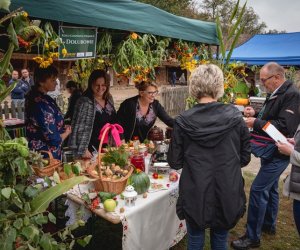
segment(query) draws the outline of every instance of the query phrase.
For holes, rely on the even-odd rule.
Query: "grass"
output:
[[[277,232],[275,236],[268,235],[262,234],[260,250],[300,250],[300,238],[296,229],[293,218],[292,204],[292,200],[282,196],[282,180],[280,183],[280,198],[279,211],[277,221]],[[234,229],[230,230],[229,242],[236,239],[244,234],[245,230],[246,221],[247,215],[245,214],[243,218],[239,222]],[[247,202],[252,181],[255,179],[255,175],[248,172],[244,172],[245,184],[245,189],[247,196]],[[175,246],[170,249],[172,250],[180,250],[187,249],[187,239],[186,237]],[[209,240],[209,235],[207,229],[206,235],[205,250],[210,249]]]
[[[282,180],[280,183],[280,203],[277,224],[277,234],[274,236],[263,234],[261,240],[261,245],[260,250],[300,250],[300,239],[295,226],[292,213],[292,200],[286,198],[282,196]],[[115,250],[122,249],[122,224],[114,225],[98,217],[93,217],[87,224],[85,228],[77,232],[77,235],[93,233],[93,237],[91,242],[85,249]],[[244,234],[246,222],[246,213],[243,218],[239,222],[234,229],[231,230],[229,237],[229,242]],[[251,184],[256,175],[246,172],[244,173],[245,183],[245,187],[248,201],[248,196]],[[171,248],[171,250],[182,250],[187,249],[187,237],[184,237],[178,244]],[[207,229],[206,238],[205,250],[210,249],[209,238],[209,232]],[[76,245],[75,249],[83,249],[77,246]],[[156,250],[160,249],[152,249]]]

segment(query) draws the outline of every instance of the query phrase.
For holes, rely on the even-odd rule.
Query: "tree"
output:
[[[194,1],[190,0],[163,0],[165,1],[159,0],[139,0],[139,2],[141,2],[152,5],[158,8],[166,11],[173,14],[182,16],[182,15],[186,16],[186,11],[192,3]]]
[[[217,15],[219,16],[223,31],[229,29],[226,25],[237,2],[233,0],[202,0],[200,6],[199,12],[202,13],[202,16],[206,17],[206,20],[211,21],[215,21]],[[244,34],[254,35],[259,33],[263,33],[267,26],[264,22],[260,22],[259,17],[254,11],[252,7],[246,7],[242,22],[245,26],[244,30]],[[238,10],[239,13],[241,11],[241,7]]]

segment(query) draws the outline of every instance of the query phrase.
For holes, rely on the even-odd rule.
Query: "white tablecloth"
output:
[[[164,178],[155,180],[151,178],[151,182],[161,183],[166,190],[162,190],[148,193],[147,199],[139,195],[136,201],[136,205],[133,207],[126,207],[124,201],[117,195],[118,205],[114,213],[110,213],[110,216],[118,218],[121,222],[123,226],[123,240],[122,244],[124,250],[163,250],[168,249],[180,241],[186,233],[186,227],[185,222],[179,220],[176,214],[176,203],[178,196],[178,182],[174,183],[169,182],[167,174]],[[75,202],[68,200],[67,202],[69,206],[66,215],[72,218],[68,223],[72,224],[76,217],[76,212],[79,207]],[[86,192],[92,186],[86,185],[80,185],[73,188],[69,193],[80,197],[80,193]],[[120,208],[125,207],[125,212],[120,213]],[[86,215],[83,219],[88,220],[88,213],[83,213]]]

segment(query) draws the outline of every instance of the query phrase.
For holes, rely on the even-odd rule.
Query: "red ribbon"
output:
[[[108,127],[111,128],[107,131],[109,132],[109,130],[116,144],[116,146],[121,146],[122,143],[120,138],[120,134],[125,132],[122,126],[118,124],[114,124],[106,123],[101,130],[98,138],[100,141],[106,128]],[[107,132],[104,138],[104,143],[108,143],[108,134]]]

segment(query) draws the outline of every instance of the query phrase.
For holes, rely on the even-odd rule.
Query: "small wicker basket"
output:
[[[49,151],[39,151],[42,153],[48,154],[49,158],[49,164],[45,167],[41,168],[36,166],[33,166],[33,169],[36,175],[40,177],[51,176],[52,176],[55,170],[62,165],[61,161],[54,159],[52,153]]]
[[[129,170],[127,174],[127,175],[120,178],[121,179],[113,180],[108,180],[103,178],[101,168],[101,158],[103,154],[101,151],[103,143],[105,136],[109,131],[109,127],[104,130],[104,131],[101,138],[99,147],[98,152],[98,164],[91,164],[86,170],[89,175],[93,178],[98,180],[93,181],[94,185],[96,191],[101,191],[119,194],[123,192],[126,186],[127,182],[127,180],[131,175],[134,169],[131,165]],[[93,171],[96,170],[96,166],[98,169],[99,175],[94,174]]]

